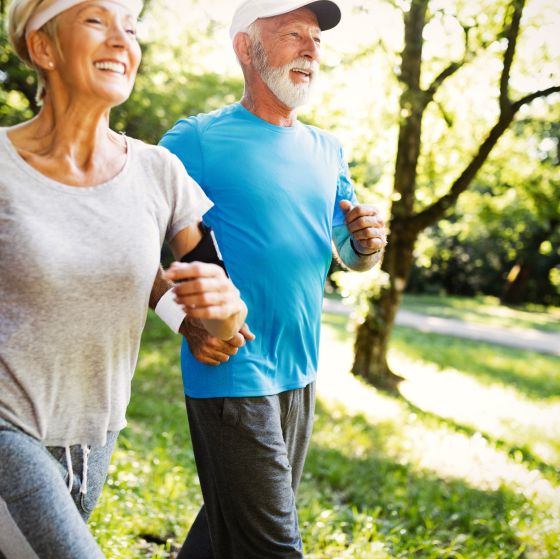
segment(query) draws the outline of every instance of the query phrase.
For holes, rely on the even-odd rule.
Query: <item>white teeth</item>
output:
[[[95,67],[101,70],[106,70],[118,73],[124,76],[125,70],[125,65],[121,63],[117,62],[101,61],[103,62],[98,62],[94,63]]]
[[[308,76],[312,73],[310,71],[302,69],[296,68],[292,68],[293,71],[298,72],[307,76]]]

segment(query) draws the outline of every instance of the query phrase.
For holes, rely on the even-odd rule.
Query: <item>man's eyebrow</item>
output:
[[[293,29],[300,29],[302,28],[307,29],[307,25],[300,25],[296,23],[289,23],[285,24],[280,25],[282,26],[277,26],[272,32],[281,33]],[[317,35],[321,35],[321,30],[319,27],[315,27],[310,30],[312,34]]]

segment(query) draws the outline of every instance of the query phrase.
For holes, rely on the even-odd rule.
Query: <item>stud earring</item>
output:
[[[51,69],[55,68],[54,67],[54,64],[51,60],[48,64],[48,68]]]

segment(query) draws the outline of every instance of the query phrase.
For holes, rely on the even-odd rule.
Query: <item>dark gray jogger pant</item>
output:
[[[302,389],[292,390],[273,396],[233,398],[186,399],[192,441],[205,505],[195,521],[177,559],[301,559],[303,555],[295,501],[295,495],[301,477],[312,430],[315,400],[315,382]]]

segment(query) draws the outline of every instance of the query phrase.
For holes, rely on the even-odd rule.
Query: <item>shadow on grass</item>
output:
[[[317,547],[317,542],[328,540],[339,541],[342,550],[356,543],[358,549],[364,549],[374,541],[381,542],[390,556],[428,559],[481,558],[509,559],[526,557],[524,547],[511,527],[524,509],[524,499],[505,488],[494,491],[484,491],[471,487],[459,480],[446,480],[415,470],[410,464],[398,463],[384,452],[383,443],[388,429],[396,429],[394,425],[374,427],[362,416],[334,416],[318,401],[317,437],[310,450],[306,466],[306,473],[300,494],[300,512],[305,540],[309,551]],[[322,440],[322,432],[337,424],[340,435],[340,444]],[[351,440],[359,440],[363,437],[372,443],[364,449],[353,445]],[[334,546],[330,553],[319,557],[337,557]],[[369,557],[358,553],[355,557]]]
[[[488,383],[498,382],[507,385],[511,385],[531,398],[544,399],[554,398],[560,396],[560,358],[520,349],[504,347],[483,342],[421,332],[410,328],[396,327],[393,335],[392,346],[409,358],[433,364],[441,368],[453,368]]]
[[[516,461],[525,463],[529,469],[537,469],[550,479],[556,481],[560,476],[560,466],[556,466],[542,461],[542,459],[533,453],[527,445],[522,446],[516,445],[510,441],[495,437],[470,426],[457,422],[451,418],[445,417],[423,409],[417,406],[401,394],[395,397],[398,401],[403,403],[408,407],[409,411],[421,419],[436,425],[443,425],[453,431],[464,435],[470,438],[478,434],[484,438],[488,443],[497,449],[504,452],[512,459]]]
[[[411,328],[396,326],[389,346],[410,359],[432,364],[441,369],[452,368],[490,384],[496,382],[513,387],[533,399],[547,399],[560,397],[560,357],[473,340],[438,334],[422,332]],[[323,313],[322,324],[330,328],[336,341],[353,344],[353,335],[348,329],[348,316],[329,313]]]

